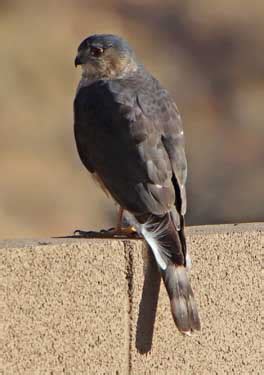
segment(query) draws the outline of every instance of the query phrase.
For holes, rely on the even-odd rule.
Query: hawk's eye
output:
[[[99,47],[92,46],[90,49],[90,54],[95,57],[98,57],[102,55],[104,51],[103,48]]]

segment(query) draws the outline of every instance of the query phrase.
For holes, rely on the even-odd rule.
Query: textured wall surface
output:
[[[202,320],[202,331],[190,337],[183,337],[177,331],[171,318],[168,299],[152,258],[148,254],[143,240],[70,239],[55,239],[27,241],[0,241],[1,269],[1,353],[0,374],[69,374],[137,374],[196,374],[261,374],[263,369],[261,361],[261,297],[260,260],[264,244],[264,224],[235,225],[204,227],[194,227],[187,230],[188,241],[193,263],[191,278]]]

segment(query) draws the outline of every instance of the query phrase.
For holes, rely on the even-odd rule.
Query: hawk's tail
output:
[[[174,321],[178,329],[184,334],[190,334],[194,330],[200,330],[200,321],[196,304],[191,286],[187,276],[186,268],[183,266],[178,266],[172,263],[167,266],[166,270],[161,272],[164,283],[170,299],[171,310]]]
[[[171,309],[174,321],[180,332],[188,335],[194,330],[200,330],[200,321],[196,304],[191,286],[187,276],[186,261],[186,247],[182,224],[181,229],[177,230],[172,214],[168,213],[162,217],[152,216],[150,221],[142,225],[142,233],[152,250],[156,259],[158,265],[168,294],[170,299]]]

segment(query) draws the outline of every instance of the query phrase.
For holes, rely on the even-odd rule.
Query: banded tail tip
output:
[[[199,331],[201,327],[200,322],[198,311],[194,298],[193,292],[190,284],[188,280],[186,268],[182,266],[178,266],[171,264],[165,271],[163,274],[163,279],[170,299],[171,309],[172,314],[175,324],[178,329],[183,335],[190,336],[192,332],[196,330]]]

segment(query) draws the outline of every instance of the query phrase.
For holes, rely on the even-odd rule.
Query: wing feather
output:
[[[74,103],[75,121],[75,135],[78,151],[81,159],[89,171],[97,173],[106,187],[121,206],[136,214],[150,213],[160,215],[169,211],[174,205],[176,200],[184,201],[185,165],[184,147],[177,148],[182,137],[182,130],[175,107],[167,91],[163,89],[153,77],[149,76],[142,81],[139,76],[132,82],[126,82],[126,80],[100,81],[79,90]],[[174,174],[179,185],[181,197],[177,197],[173,179]]]

